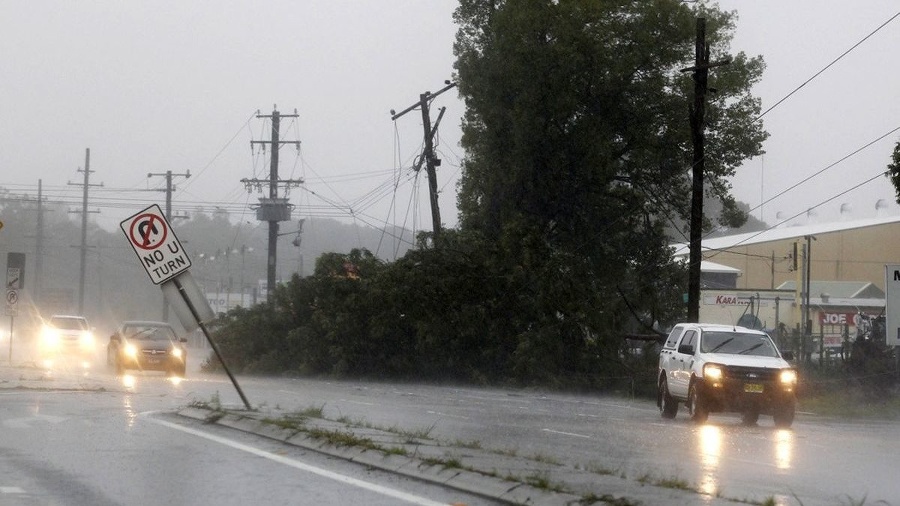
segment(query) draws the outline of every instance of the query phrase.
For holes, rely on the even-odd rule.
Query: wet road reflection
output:
[[[697,488],[702,494],[714,497],[722,492],[722,480],[730,474],[728,460],[745,458],[744,445],[757,445],[764,440],[772,449],[771,460],[767,462],[757,462],[758,465],[773,467],[781,471],[792,471],[796,443],[794,432],[789,429],[780,429],[770,430],[766,428],[740,425],[736,426],[706,424],[696,428],[694,445],[699,459],[699,468]]]
[[[698,432],[698,443],[701,460],[701,475],[699,485],[699,490],[704,494],[715,496],[718,490],[718,472],[721,458],[722,446],[722,429],[714,425],[703,425]]]
[[[792,460],[794,441],[794,434],[792,430],[786,429],[777,429],[774,435],[775,443],[775,464],[778,469],[786,470],[792,468]]]

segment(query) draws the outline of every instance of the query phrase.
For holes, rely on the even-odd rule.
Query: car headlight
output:
[[[59,332],[55,329],[51,327],[44,327],[42,331],[41,339],[42,345],[48,348],[55,348],[59,346],[61,338]]]
[[[798,380],[798,376],[796,371],[792,369],[785,369],[780,372],[779,376],[779,380],[782,385],[787,386],[792,386],[796,384]]]
[[[88,331],[86,331],[81,334],[80,339],[80,343],[82,347],[87,348],[92,348],[95,343],[95,339],[92,333]]]
[[[183,350],[180,348],[175,347],[177,348],[173,348],[172,353],[173,356],[179,359],[183,358]]]
[[[721,366],[713,364],[706,364],[703,369],[704,377],[711,381],[718,382],[723,378],[724,374]]]
[[[124,348],[124,354],[129,357],[133,358],[137,357],[138,350],[137,349],[133,344],[126,344]]]

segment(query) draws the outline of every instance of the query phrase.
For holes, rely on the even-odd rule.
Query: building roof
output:
[[[885,216],[866,219],[825,223],[817,223],[795,226],[779,226],[762,231],[753,232],[706,239],[702,239],[702,250],[707,251],[729,250],[737,247],[797,238],[813,235],[831,233],[896,223],[900,223],[900,216]],[[689,243],[676,243],[672,245],[675,249],[674,253],[676,257],[689,255]]]
[[[736,274],[740,274],[742,271],[739,269],[724,265],[705,260],[701,260],[701,272],[713,273]]]
[[[846,281],[810,281],[810,296],[824,298],[847,299],[884,299],[885,292],[870,282]],[[786,281],[776,288],[780,290],[795,290],[796,285],[796,281]]]

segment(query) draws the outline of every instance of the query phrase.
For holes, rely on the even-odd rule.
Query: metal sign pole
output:
[[[11,366],[12,363],[12,344],[14,324],[14,316],[10,315],[10,322],[9,345],[9,352],[8,359]]]
[[[217,345],[212,339],[206,327],[189,297],[187,295],[179,279],[177,277],[172,280],[198,324],[204,335],[214,351],[220,363],[236,389],[244,404],[248,411],[252,411],[252,407],[243,392],[236,379],[233,375],[222,357],[219,349]]]

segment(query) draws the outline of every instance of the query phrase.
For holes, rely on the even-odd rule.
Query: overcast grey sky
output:
[[[109,229],[150,202],[163,203],[163,193],[141,191],[163,186],[164,178],[146,174],[191,171],[191,179],[177,178],[176,207],[225,207],[236,218],[257,223],[248,208],[262,193],[248,193],[240,178],[268,177],[268,153],[251,152],[250,141],[269,139],[268,120],[255,119],[256,110],[269,115],[275,103],[283,114],[298,111],[299,119],[282,121],[282,139],[302,141],[301,153],[288,146],[281,149],[281,178],[305,178],[305,189],[292,188],[289,199],[299,206],[297,217],[338,217],[376,226],[387,222],[426,231],[431,223],[424,172],[417,181],[408,170],[422,146],[421,114],[414,112],[392,123],[389,111],[406,109],[426,90],[437,91],[452,74],[455,0],[328,0],[236,2],[185,0],[144,2],[0,0],[0,40],[5,49],[0,72],[4,88],[0,96],[0,187],[34,194],[41,178],[46,196],[80,203],[81,188],[66,183],[82,182],[85,148],[91,148],[91,182],[105,185],[91,192],[92,217]],[[900,22],[898,18],[763,118],[770,135],[764,157],[748,161],[734,180],[736,198],[754,207],[900,126]],[[733,49],[763,55],[768,67],[756,91],[767,109],[899,11],[896,0],[841,1],[827,0],[723,0],[720,7],[740,13]],[[900,130],[753,212],[774,225],[777,210],[788,218],[820,204],[818,221],[836,220],[841,203],[852,203],[855,218],[874,217],[876,200],[886,199],[892,213],[898,213],[889,181],[880,177],[845,195],[838,195],[884,171]],[[456,226],[455,194],[462,151],[458,144],[462,105],[453,90],[437,98],[432,108],[447,106],[438,145],[443,163],[438,172],[442,218],[447,226]]]

